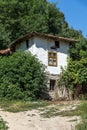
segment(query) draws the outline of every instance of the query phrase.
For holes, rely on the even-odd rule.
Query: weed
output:
[[[9,128],[6,126],[6,122],[4,121],[3,120],[0,116],[0,130],[7,130]]]
[[[36,109],[43,107],[48,106],[50,103],[46,101],[41,101],[33,102],[21,100],[14,100],[0,99],[0,106],[3,110],[11,112],[16,112],[25,111],[29,110]]]

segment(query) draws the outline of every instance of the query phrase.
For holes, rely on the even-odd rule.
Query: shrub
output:
[[[47,82],[47,78],[45,72],[45,67],[42,63],[41,64],[37,58],[28,52],[17,52],[12,55],[13,56],[5,57],[0,57],[0,97],[5,97],[11,99],[36,99],[41,98],[42,93],[45,91]]]

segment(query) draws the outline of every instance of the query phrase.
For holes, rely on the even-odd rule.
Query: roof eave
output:
[[[27,40],[32,37],[35,36],[37,36],[51,39],[56,40],[68,42],[72,44],[73,43],[77,42],[79,40],[76,40],[68,38],[55,36],[49,34],[45,34],[36,32],[32,32],[30,33],[29,33],[25,35],[22,36],[14,41],[10,44],[10,48],[12,48],[16,46],[16,44],[18,44],[19,42],[19,44],[23,41]]]

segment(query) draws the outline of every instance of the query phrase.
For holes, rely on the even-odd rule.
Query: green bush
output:
[[[22,52],[17,52],[12,55],[13,56],[5,57],[0,57],[0,97],[5,97],[11,99],[37,99],[41,98],[41,97],[43,93],[46,89],[47,79],[45,72],[45,66],[39,62],[39,61],[36,57],[31,54],[27,52],[26,53]]]

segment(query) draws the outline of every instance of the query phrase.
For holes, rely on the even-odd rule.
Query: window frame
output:
[[[48,66],[58,67],[57,66],[57,52],[54,52],[48,51]],[[49,60],[52,59],[52,64],[49,63]],[[54,59],[56,59],[56,64],[54,64]],[[55,57],[53,56],[49,56],[51,55],[55,55]]]

